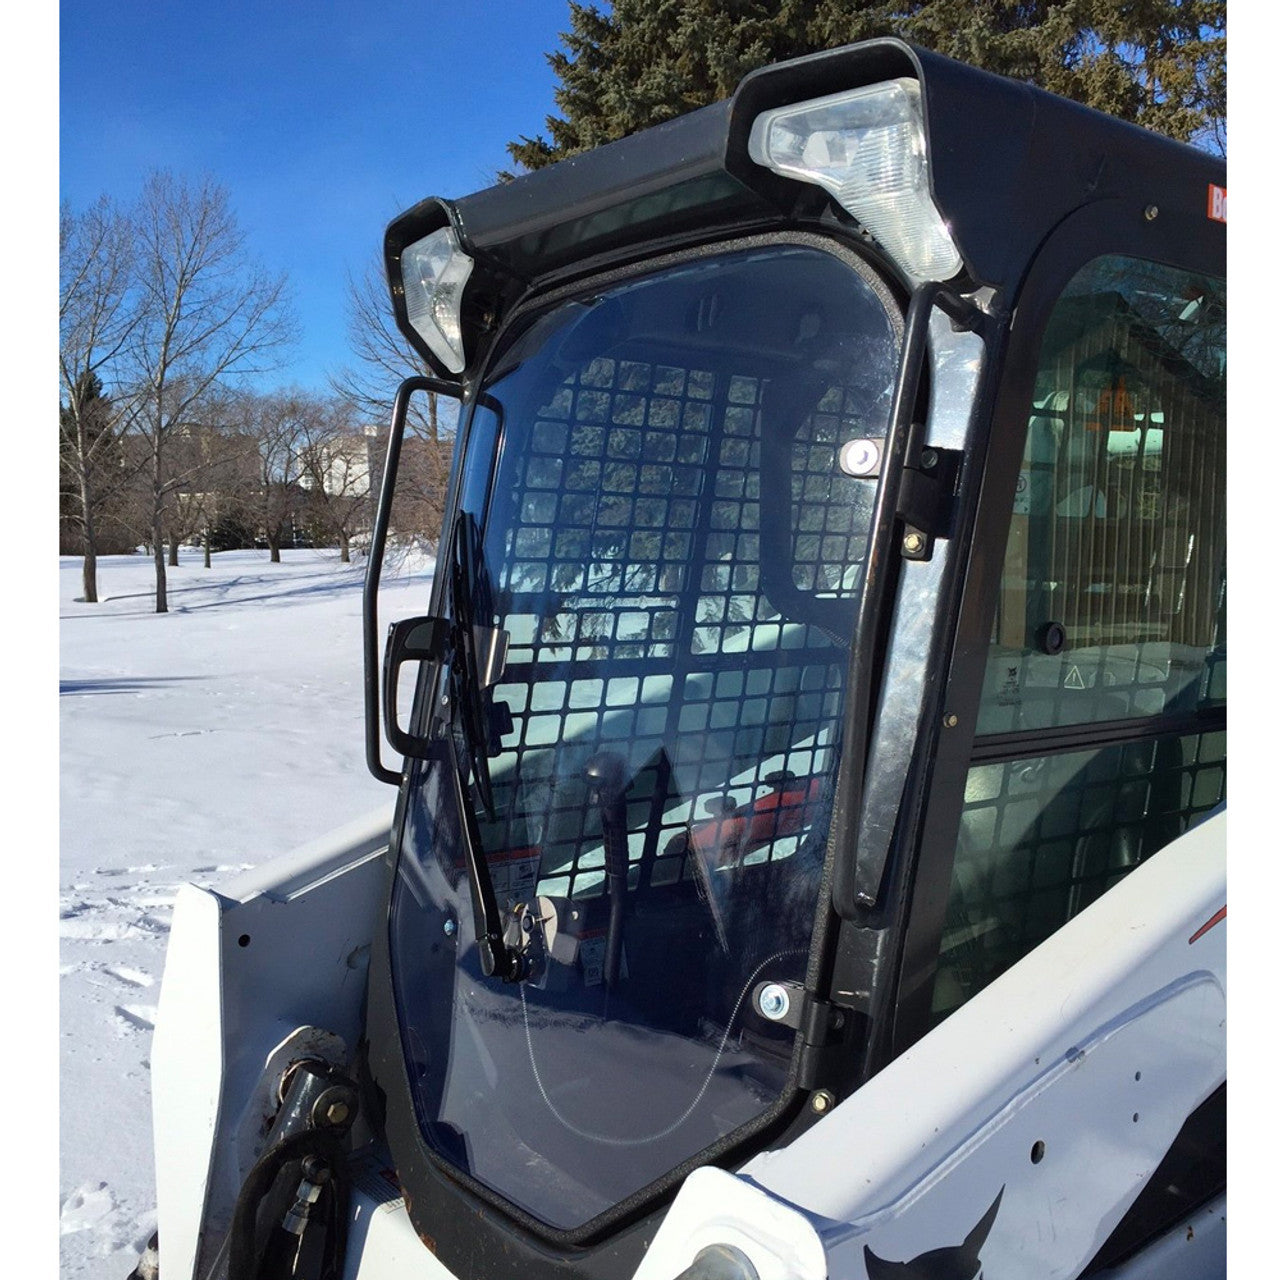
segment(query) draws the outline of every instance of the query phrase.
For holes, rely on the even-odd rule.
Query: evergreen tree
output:
[[[554,94],[561,115],[547,118],[548,137],[522,138],[507,149],[524,169],[536,169],[730,96],[747,71],[781,60],[890,33],[965,62],[1036,85],[1183,140],[1225,152],[1225,0],[919,0],[903,3],[881,0],[616,0],[606,9],[570,0],[570,30],[562,34],[564,48],[547,56],[560,83]]]

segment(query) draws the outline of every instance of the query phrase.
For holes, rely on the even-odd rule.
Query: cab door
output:
[[[1225,621],[1225,227],[1212,183],[1189,191],[1170,178],[1168,188],[1092,205],[1067,219],[1035,259],[1018,294],[1002,369],[936,757],[924,810],[917,877],[908,915],[893,1026],[885,1057],[896,1056],[1126,875],[1225,803],[1226,750]]]

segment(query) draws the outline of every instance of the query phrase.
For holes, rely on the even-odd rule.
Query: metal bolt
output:
[[[1144,217],[1149,222],[1153,221],[1158,217],[1159,211],[1157,206],[1153,204],[1147,206],[1144,211]]]
[[[758,1006],[761,1014],[769,1020],[778,1021],[784,1018],[789,1010],[790,1002],[789,995],[785,988],[775,983],[771,983],[764,986],[760,991],[758,997]]]
[[[880,465],[881,449],[878,441],[867,439],[855,439],[845,443],[840,450],[839,461],[841,467],[849,476],[862,477],[873,475]]]
[[[917,532],[912,532],[905,535],[903,542],[904,551],[912,555],[920,553],[924,548],[925,544],[925,540],[923,535]]]
[[[811,1102],[811,1107],[817,1114],[824,1114],[831,1109],[835,1102],[834,1096],[828,1090],[820,1090],[813,1095]]]
[[[924,470],[931,470],[938,464],[938,455],[935,449],[927,448],[921,452],[921,465]]]
[[[958,723],[958,716],[954,714],[948,714],[944,720],[944,725],[949,728],[954,728]]]
[[[327,1121],[330,1125],[339,1126],[345,1122],[349,1114],[350,1109],[346,1102],[336,1100],[327,1107],[324,1114]]]
[[[452,937],[456,931],[456,922],[452,919],[446,919],[443,925],[443,932],[448,937]]]

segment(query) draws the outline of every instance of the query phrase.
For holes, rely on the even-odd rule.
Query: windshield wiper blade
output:
[[[505,665],[507,633],[491,626],[494,615],[492,590],[484,560],[479,523],[471,513],[462,512],[455,527],[450,559],[452,606],[455,635],[452,681],[456,701],[455,716],[465,735],[475,777],[476,789],[490,819],[496,818],[488,760],[490,732],[484,692],[500,678]],[[474,618],[488,619],[486,625],[476,625]]]
[[[489,625],[480,626],[471,621],[476,614],[491,621],[494,615],[491,586],[484,565],[479,524],[470,512],[459,515],[451,544],[450,567],[454,640],[450,668],[455,707],[451,719],[458,731],[449,734],[459,808],[463,818],[463,840],[482,974],[515,983],[529,976],[526,958],[505,943],[502,916],[484,852],[478,817],[469,784],[470,777],[491,821],[497,818],[488,764],[489,736],[485,691],[500,678],[505,664],[507,633]],[[463,750],[471,768],[463,773]]]

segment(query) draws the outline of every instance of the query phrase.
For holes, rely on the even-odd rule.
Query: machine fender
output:
[[[1210,819],[1141,866],[788,1146],[753,1158],[735,1175],[723,1173],[712,1197],[702,1170],[682,1187],[637,1279],[654,1280],[678,1275],[681,1240],[705,1219],[721,1233],[697,1240],[738,1244],[752,1259],[779,1256],[779,1246],[750,1248],[752,1223],[767,1219],[756,1200],[730,1189],[734,1180],[787,1211],[776,1220],[795,1249],[814,1232],[825,1253],[824,1274],[854,1280],[908,1274],[1025,1275],[1062,1280],[1079,1275],[1117,1225],[1171,1145],[1188,1115],[1225,1080],[1225,814]]]

